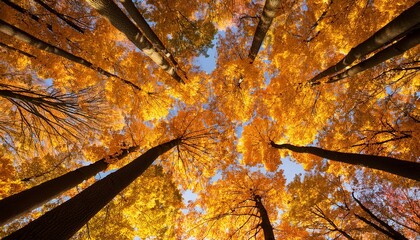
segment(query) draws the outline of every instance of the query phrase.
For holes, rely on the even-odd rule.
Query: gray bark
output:
[[[350,52],[339,62],[335,65],[330,67],[309,80],[310,83],[314,84],[320,79],[327,76],[338,72],[342,70],[347,66],[351,65],[355,61],[368,54],[390,43],[397,38],[403,36],[411,30],[420,23],[420,2],[418,2],[411,7],[403,12],[397,17],[387,24],[366,40],[350,50]]]
[[[406,51],[414,47],[420,43],[420,27],[413,32],[409,34],[394,44],[380,51],[368,59],[350,68],[349,69],[330,78],[327,82],[328,83],[336,82],[345,78],[353,76],[357,74],[373,67],[389,59],[402,54]]]
[[[183,82],[179,75],[177,74],[175,70],[161,54],[154,49],[152,44],[141,32],[135,25],[122,11],[112,0],[87,0],[88,3],[95,9],[104,17],[116,28],[121,32],[137,47],[142,51],[150,58],[159,66],[174,78],[177,82]]]
[[[254,36],[251,48],[248,56],[251,62],[252,63],[255,59],[258,53],[263,41],[270,26],[278,10],[280,4],[280,0],[266,0],[265,5],[256,30]]]

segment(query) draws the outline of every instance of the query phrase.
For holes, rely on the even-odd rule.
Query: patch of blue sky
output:
[[[284,175],[286,180],[286,184],[289,184],[297,175],[304,176],[302,175],[306,172],[305,171],[302,166],[302,165],[291,160],[290,157],[285,157],[287,158],[282,158],[282,163],[279,167],[279,169],[283,170],[283,175]]]
[[[216,68],[217,54],[217,47],[216,49],[217,38],[216,38],[212,40],[213,47],[208,49],[207,53],[208,55],[208,57],[204,56],[204,54],[202,54],[198,57],[194,58],[193,63],[195,65],[199,67],[201,71],[202,70],[204,71],[208,74],[211,74],[214,70]]]

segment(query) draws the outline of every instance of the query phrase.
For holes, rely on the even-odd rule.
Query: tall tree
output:
[[[420,3],[417,2],[412,6],[402,13],[397,17],[375,33],[369,38],[360,44],[353,48],[351,50],[344,58],[335,65],[330,67],[309,80],[310,83],[315,83],[320,79],[331,74],[336,73],[350,65],[355,61],[372,52],[380,48],[394,40],[399,37],[401,37],[407,33],[414,28],[418,28],[418,24],[420,23]]]
[[[135,23],[148,40],[152,43],[155,48],[160,51],[162,56],[167,59],[169,59],[170,64],[177,70],[183,72],[184,78],[186,77],[184,72],[179,68],[178,63],[175,59],[172,53],[167,49],[159,38],[152,29],[139,11],[136,7],[132,0],[123,0],[119,2],[121,2],[124,7],[127,11],[129,15],[134,21]]]
[[[420,43],[420,24],[418,28],[393,44],[378,52],[371,57],[332,77],[326,83],[330,83],[338,81],[347,77],[351,77],[352,76],[375,66],[389,59],[402,54],[408,50],[414,47]]]
[[[118,153],[99,160],[92,164],[78,168],[59,177],[50,180],[31,188],[5,198],[0,200],[0,210],[2,214],[0,217],[0,224],[3,224],[41,205],[67,190],[74,187],[107,168],[111,159],[121,159],[127,156],[129,153],[137,150],[139,146],[123,149]]]
[[[418,173],[420,170],[420,163],[402,160],[390,157],[378,156],[374,155],[351,153],[327,150],[320,148],[316,147],[304,146],[296,146],[289,144],[277,144],[271,141],[271,147],[279,149],[285,149],[300,153],[307,153],[331,160],[349,164],[365,166],[371,168],[384,171],[404,177],[412,179],[420,182],[420,177]]]
[[[200,193],[196,202],[191,202],[188,208],[190,212],[187,216],[187,221],[188,225],[184,227],[187,231],[192,233],[197,238],[237,239],[246,238],[273,240],[277,234],[274,232],[276,216],[276,209],[282,206],[282,196],[277,190],[283,188],[285,181],[281,172],[267,174],[267,176],[258,171],[251,171],[243,167],[233,167],[226,172],[222,173],[222,177],[207,187],[206,190]]]
[[[91,218],[99,211],[120,192],[125,188],[144,172],[154,161],[158,157],[181,143],[182,139],[175,139],[168,142],[155,146],[147,151],[127,165],[117,171],[98,181],[81,193],[32,222],[23,228],[9,235],[6,239],[25,239],[28,237],[45,239],[54,236],[63,239],[68,239],[82,227]]]
[[[265,3],[259,22],[255,31],[255,32],[251,48],[249,52],[249,56],[251,63],[254,61],[257,55],[262,43],[269,28],[280,6],[280,0],[266,0]]]
[[[160,67],[173,77],[177,82],[183,82],[183,81],[172,66],[170,66],[166,59],[153,48],[153,44],[146,38],[134,24],[121,10],[113,1],[109,0],[88,0],[87,2],[109,21],[110,23],[120,31],[136,46],[148,56]]]

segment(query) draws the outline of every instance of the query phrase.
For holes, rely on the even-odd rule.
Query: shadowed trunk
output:
[[[372,155],[352,153],[347,153],[335,151],[325,150],[321,148],[315,147],[308,147],[296,146],[289,144],[277,144],[271,141],[271,146],[278,149],[287,149],[299,153],[308,153],[324,158],[334,161],[355,165],[358,165],[387,172],[418,181],[420,181],[420,163],[407,161],[394,158]]]
[[[260,213],[261,221],[260,225],[263,230],[265,240],[275,240],[273,229],[273,228],[269,219],[267,211],[264,206],[262,202],[262,200],[260,196],[256,195],[255,197],[254,195],[254,200],[258,209],[259,213]]]
[[[317,75],[308,82],[314,84],[318,80],[322,78],[332,74],[340,71],[362,57],[388,44],[398,37],[401,37],[411,30],[420,23],[420,1],[408,9],[403,12],[397,17],[375,33],[369,38],[357,46],[351,49],[349,53],[339,62],[335,65],[330,67]]]
[[[96,66],[92,63],[84,59],[64,50],[54,46],[35,37],[24,31],[19,29],[4,21],[0,19],[0,31],[8,35],[26,43],[41,50],[49,52],[65,58],[73,62],[83,65],[104,75],[108,77],[114,77],[120,80],[134,88],[138,90],[142,90],[140,87],[129,81],[107,71],[101,68]]]
[[[120,0],[121,3],[127,11],[129,15],[134,21],[137,26],[147,39],[151,42],[154,47],[158,49],[163,57],[167,59],[170,64],[177,70],[181,71],[185,78],[185,72],[180,69],[178,63],[159,38],[151,28],[140,12],[132,1],[133,0]]]
[[[76,169],[61,176],[50,180],[26,190],[0,200],[0,224],[3,224],[18,217],[23,214],[35,208],[40,206],[50,200],[59,195],[65,191],[74,187],[86,180],[94,176],[98,173],[105,170],[109,164],[106,161],[106,157],[94,163],[77,169]],[[121,159],[125,157],[130,153],[138,149],[138,147],[129,147],[131,148],[121,150],[123,151],[117,155],[109,156],[111,158]]]
[[[3,239],[68,239],[73,235],[82,227],[98,212],[112,200],[117,194],[123,190],[146,170],[154,161],[158,157],[181,143],[181,139],[175,139],[168,142],[161,144],[150,149],[130,163],[113,173],[98,181],[71,199],[50,211],[46,213],[42,216],[19,230],[11,234]]]
[[[122,11],[112,0],[87,0],[87,2],[103,16],[116,28],[121,32],[136,46],[142,51],[150,58],[159,66],[173,77],[177,82],[183,82],[173,67],[169,65],[168,61],[154,49],[152,44],[140,31],[134,24]]]
[[[353,76],[359,73],[375,66],[389,59],[402,54],[406,51],[414,47],[420,43],[420,27],[413,32],[409,34],[400,40],[396,43],[380,51],[373,56],[366,60],[337,75],[330,78],[327,82],[328,83],[336,82],[345,78]]]
[[[266,0],[265,5],[256,30],[254,36],[251,48],[248,56],[250,59],[251,63],[254,61],[258,53],[267,32],[278,10],[280,4],[280,0]]]

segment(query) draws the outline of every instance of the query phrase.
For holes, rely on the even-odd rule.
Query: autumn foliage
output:
[[[381,1],[359,0],[317,0],[295,1],[260,0],[144,1],[118,0],[2,0],[0,6],[0,206],[3,212],[0,236],[6,239],[50,238],[93,239],[414,239],[420,235],[420,184],[420,50],[419,45],[420,3],[413,0]]]

